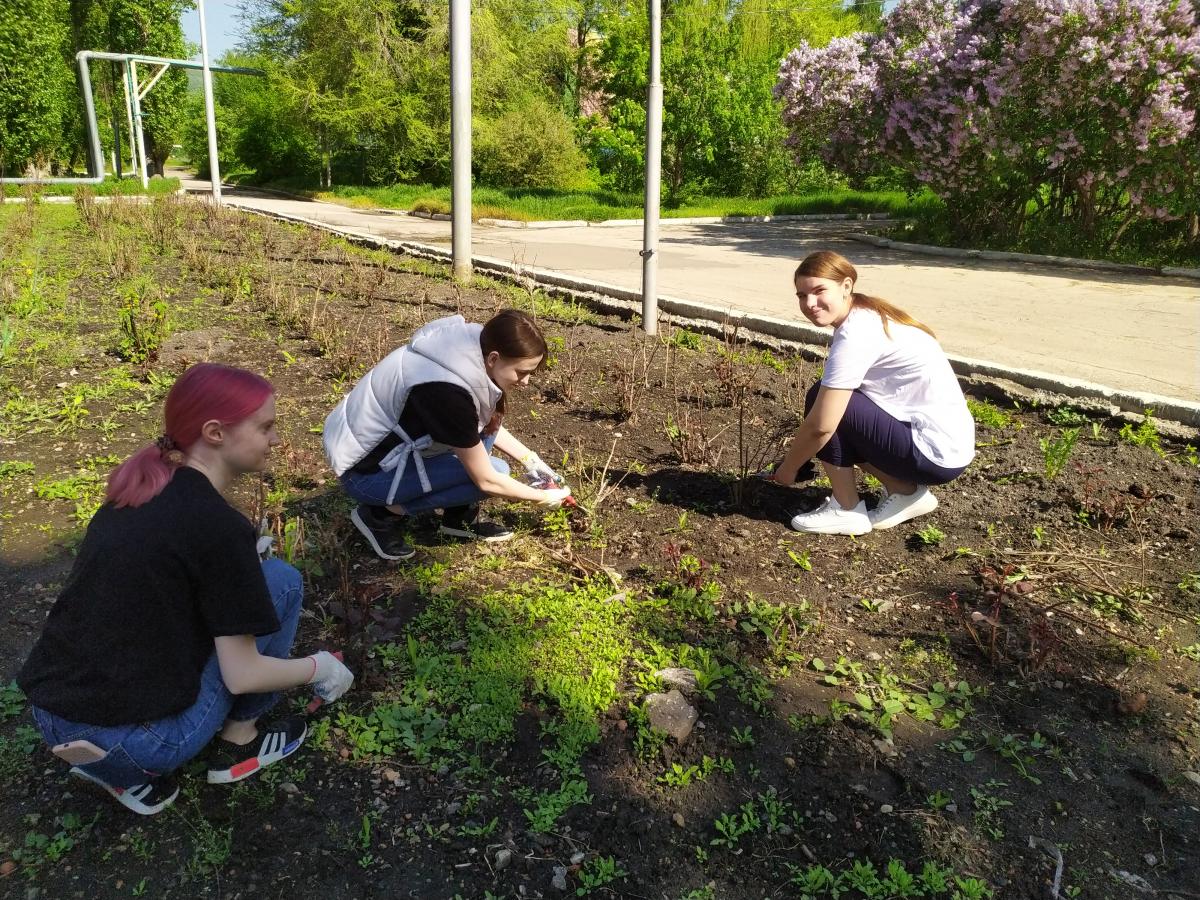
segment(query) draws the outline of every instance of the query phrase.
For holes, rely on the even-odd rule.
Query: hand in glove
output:
[[[564,479],[544,462],[537,453],[532,451],[521,458],[521,462],[533,483],[544,482],[551,482],[562,485]]]
[[[351,686],[354,680],[353,674],[338,658],[328,651],[321,651],[307,658],[314,660],[315,665],[313,674],[307,683],[314,685],[315,692],[324,702],[331,702],[341,697]]]
[[[560,508],[571,496],[571,492],[569,488],[554,488],[543,491],[543,498],[537,501],[538,505],[545,509],[552,510]]]

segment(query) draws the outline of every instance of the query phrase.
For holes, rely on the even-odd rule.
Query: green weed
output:
[[[1167,455],[1161,445],[1161,437],[1157,427],[1157,423],[1152,414],[1154,410],[1146,409],[1142,421],[1135,427],[1128,422],[1119,430],[1119,437],[1123,440],[1136,446],[1145,447],[1150,449],[1159,456]]]
[[[1080,429],[1076,427],[1064,429],[1055,439],[1043,438],[1038,441],[1043,455],[1045,477],[1047,481],[1053,481],[1063,469],[1070,457],[1079,436]]]
[[[531,830],[537,833],[545,833],[551,831],[559,818],[572,806],[591,804],[592,796],[587,793],[587,783],[581,779],[569,779],[564,781],[557,790],[538,794],[532,798],[533,808],[525,808],[523,812],[530,825]]]
[[[586,896],[594,890],[615,881],[619,878],[624,878],[628,873],[614,857],[608,856],[599,856],[587,861],[580,869],[576,876],[580,883],[576,891],[576,896]]]
[[[986,400],[979,400],[972,398],[967,398],[967,406],[976,423],[985,428],[998,429],[1007,427],[1011,422],[1011,415]]]

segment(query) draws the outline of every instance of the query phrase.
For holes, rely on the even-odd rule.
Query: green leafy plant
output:
[[[25,696],[14,679],[6,685],[0,683],[0,722],[18,716],[24,710]]]
[[[1121,439],[1136,446],[1145,447],[1150,449],[1159,456],[1166,456],[1165,452],[1161,445],[1161,437],[1151,409],[1146,409],[1142,421],[1135,427],[1128,422],[1120,429],[1119,434]]]
[[[979,400],[972,398],[967,398],[967,406],[976,423],[986,428],[997,429],[1007,427],[1011,421],[1011,416],[987,400]]]
[[[1080,428],[1065,428],[1055,439],[1041,438],[1039,443],[1043,456],[1045,477],[1047,481],[1053,481],[1063,469],[1070,457],[1079,436]]]
[[[931,524],[917,531],[915,535],[920,544],[924,546],[933,547],[940,545],[947,535],[936,526]]]
[[[604,886],[628,874],[620,863],[610,856],[600,856],[589,860],[581,867],[577,874],[580,884],[576,891],[576,896],[586,896],[596,889]]]
[[[575,805],[592,803],[592,797],[587,791],[587,782],[581,779],[566,779],[556,791],[543,792],[533,797],[533,809],[527,808],[523,810],[533,832],[540,833],[551,831],[559,818],[566,810]]]

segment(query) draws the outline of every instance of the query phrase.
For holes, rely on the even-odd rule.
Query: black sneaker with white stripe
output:
[[[475,505],[448,508],[444,510],[439,531],[443,535],[484,542],[500,542],[509,540],[514,536],[514,532],[505,526],[495,522],[478,520],[479,506]]]
[[[218,737],[214,742],[214,748],[211,753],[207,775],[207,782],[217,784],[226,784],[239,781],[254,774],[263,768],[281,760],[295,752],[303,742],[307,733],[307,726],[303,717],[293,716],[272,723],[264,728],[256,739],[246,744],[237,744]]]
[[[140,815],[155,815],[173,803],[179,792],[179,788],[173,777],[163,776],[146,783],[126,788],[112,786],[77,766],[70,769],[70,774],[99,787],[128,809]]]
[[[386,507],[375,507],[361,504],[351,512],[351,520],[359,532],[365,537],[378,557],[391,561],[407,560],[415,555],[416,550],[405,541],[402,533],[408,517],[396,515],[388,511]]]

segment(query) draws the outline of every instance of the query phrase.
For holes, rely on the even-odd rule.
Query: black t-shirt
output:
[[[18,676],[18,684],[33,704],[71,721],[107,726],[141,723],[178,713],[196,702],[203,667],[214,652],[214,636],[270,634],[280,627],[256,550],[256,531],[245,517],[226,502],[204,474],[186,466],[178,470],[160,494],[138,508],[103,506],[91,520],[66,584],[50,612],[42,634]]]
[[[480,442],[477,412],[470,393],[457,385],[444,382],[428,382],[416,386],[410,391],[399,419],[399,425],[414,441],[428,434],[435,442],[462,449],[472,447]],[[352,469],[358,474],[369,474],[379,471],[379,462],[400,443],[400,437],[393,432],[388,435]]]

